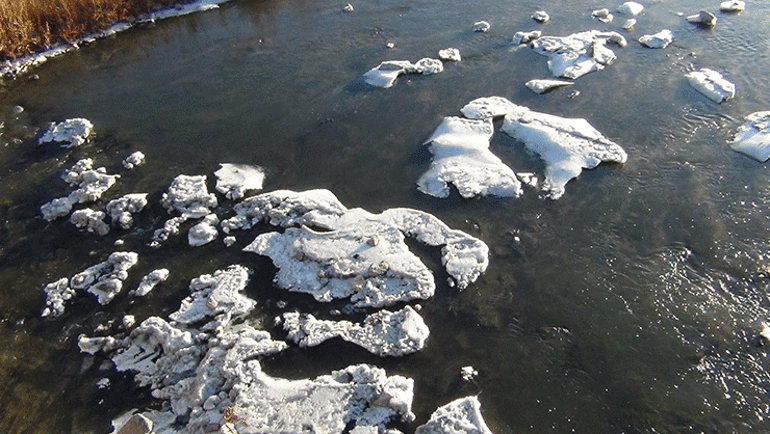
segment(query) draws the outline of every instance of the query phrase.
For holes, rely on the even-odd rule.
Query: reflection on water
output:
[[[515,31],[539,29],[556,37],[590,29],[618,30],[623,17],[608,25],[590,19],[593,2],[581,1],[566,8],[560,2],[470,3],[376,1],[357,4],[349,15],[335,2],[235,0],[216,10],[149,25],[85,47],[39,67],[37,81],[23,77],[2,89],[0,184],[0,381],[2,385],[0,431],[9,433],[108,432],[108,421],[129,408],[159,405],[97,357],[85,357],[76,351],[76,336],[101,328],[117,329],[124,313],[141,319],[175,310],[192,278],[238,262],[256,270],[249,291],[269,328],[279,299],[308,312],[329,311],[311,300],[271,288],[271,262],[215,243],[192,250],[180,235],[154,251],[145,244],[167,215],[157,200],[178,173],[212,175],[220,162],[256,164],[267,168],[266,190],[328,188],[346,205],[378,212],[391,207],[410,207],[433,213],[450,225],[483,239],[491,248],[490,268],[480,281],[461,292],[446,285],[435,250],[418,251],[436,273],[437,293],[420,311],[432,332],[426,350],[402,359],[382,360],[339,342],[282,354],[264,363],[266,371],[291,378],[319,375],[352,363],[369,362],[416,379],[415,426],[424,422],[436,407],[463,395],[478,394],[486,420],[496,434],[519,432],[764,432],[770,404],[768,348],[759,337],[762,321],[770,321],[767,266],[770,192],[767,167],[729,149],[727,143],[746,114],[765,109],[770,85],[761,78],[768,69],[767,5],[752,4],[740,15],[719,14],[716,28],[708,30],[689,24],[675,12],[694,13],[703,7],[695,1],[650,2],[612,66],[578,79],[571,88],[537,96],[522,85],[529,79],[549,76],[544,57],[509,44]],[[571,181],[560,201],[543,200],[531,188],[519,199],[436,199],[417,192],[415,182],[430,164],[430,155],[421,144],[442,120],[476,97],[498,95],[537,111],[585,119],[630,155],[625,166],[602,166]],[[123,175],[109,195],[148,192],[151,204],[131,231],[100,237],[81,233],[64,220],[47,223],[39,217],[38,206],[69,191],[58,175],[80,158],[89,157],[115,174],[126,156],[137,149],[147,154],[147,164]],[[154,268],[170,268],[172,277],[144,300],[122,296],[105,308],[82,296],[59,318],[42,321],[43,285],[104,260],[118,238],[141,256],[126,287]],[[368,88],[360,75],[384,60],[431,58],[446,47],[458,47],[464,60],[431,77],[403,76],[388,90]],[[30,139],[46,122],[85,116],[96,125],[97,138],[85,147],[68,151],[36,148]],[[737,98],[718,106],[688,86],[684,73],[703,67],[717,69],[737,85]],[[497,133],[490,148],[516,171],[543,172],[542,163],[512,138]],[[666,28],[674,31],[674,43],[664,50],[649,50],[636,43],[636,38]],[[460,368],[470,364],[481,373],[473,383],[460,382]],[[528,17],[537,9],[547,9],[552,21],[540,26]],[[472,23],[484,19],[493,25],[488,33],[473,33]],[[232,204],[222,198],[218,214],[226,217]],[[101,389],[94,385],[106,376],[111,386]],[[236,248],[251,241],[242,235]]]

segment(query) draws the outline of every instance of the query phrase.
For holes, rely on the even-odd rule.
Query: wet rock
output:
[[[717,18],[714,14],[707,11],[700,11],[698,14],[687,16],[686,19],[688,22],[702,25],[708,27],[714,27],[717,22]]]
[[[246,191],[253,191],[262,189],[265,176],[264,169],[257,166],[239,164],[221,163],[220,169],[213,173],[217,177],[216,190],[225,195],[228,199],[237,200],[243,198]]]
[[[478,21],[480,22],[475,22],[473,25],[473,31],[476,32],[480,32],[484,33],[489,31],[488,30],[492,27],[491,26],[488,22],[484,21]]]
[[[534,79],[529,81],[525,84],[529,89],[538,94],[542,94],[548,91],[558,87],[571,86],[573,82],[561,80],[549,79]]]
[[[490,120],[473,120],[456,117],[447,117],[426,142],[430,144],[430,150],[434,157],[429,170],[417,181],[418,189],[424,193],[437,197],[448,197],[450,193],[449,184],[453,184],[464,199],[480,195],[491,195],[505,197],[519,197],[522,192],[520,184],[513,171],[489,150],[490,140],[494,131]]]
[[[576,79],[588,73],[601,70],[613,61],[615,57],[613,52],[605,46],[610,42],[622,47],[626,46],[627,42],[623,36],[615,32],[601,32],[593,30],[562,37],[556,37],[550,36],[542,37],[532,42],[532,48],[539,54],[549,57],[548,64],[549,69],[554,76],[572,79]]]
[[[88,141],[93,131],[93,125],[89,120],[82,118],[72,118],[59,123],[51,123],[43,134],[38,140],[38,144],[42,144],[52,142],[60,143],[62,147],[67,148],[80,146]]]
[[[735,85],[727,80],[719,73],[711,69],[703,68],[698,71],[692,71],[686,75],[688,81],[693,88],[716,103],[720,103],[735,96]]]
[[[644,10],[644,6],[636,2],[630,1],[622,4],[618,6],[617,11],[622,14],[629,16],[635,16],[639,14]]]
[[[673,34],[669,29],[664,29],[657,33],[643,36],[639,38],[639,42],[644,45],[650,48],[657,49],[661,49],[667,47],[673,40]]]
[[[544,11],[540,10],[535,12],[534,12],[531,17],[531,18],[540,23],[544,23],[550,20],[550,18],[549,14]]]
[[[420,426],[416,429],[415,434],[492,434],[485,422],[481,413],[481,404],[475,396],[472,396],[456,400],[437,409],[431,416],[429,421],[425,424]]]
[[[761,111],[750,114],[746,118],[746,123],[739,127],[730,146],[734,150],[745,154],[761,162],[764,162],[770,159],[770,111]]]

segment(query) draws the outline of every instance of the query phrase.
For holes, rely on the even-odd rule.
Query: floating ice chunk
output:
[[[538,178],[535,173],[527,172],[520,172],[516,175],[523,184],[531,187],[536,188],[538,183]]]
[[[750,156],[761,162],[767,161],[770,157],[770,111],[761,111],[750,114],[746,118],[746,123],[739,127],[733,140],[730,146],[734,150]]]
[[[246,191],[255,190],[261,190],[263,185],[265,175],[264,171],[261,167],[248,165],[224,163],[220,163],[221,168],[213,173],[217,177],[216,190],[223,194],[229,199],[237,200],[242,198]]]
[[[218,232],[216,226],[219,222],[218,218],[214,213],[207,216],[200,222],[189,229],[188,234],[188,243],[192,246],[199,246],[207,244],[212,241],[218,236]]]
[[[461,368],[461,378],[465,381],[467,382],[473,380],[479,373],[471,366],[466,366]]]
[[[711,69],[703,68],[698,71],[692,71],[686,75],[688,81],[692,87],[716,103],[720,103],[735,96],[735,85],[727,80],[719,73]]]
[[[543,23],[544,23],[550,20],[550,18],[549,14],[544,11],[540,10],[535,12],[534,12],[531,17],[533,19],[538,22]]]
[[[87,209],[78,210],[72,213],[69,221],[79,228],[86,228],[88,232],[103,236],[109,233],[110,228],[108,224],[103,221],[106,216],[104,212],[85,208]]]
[[[125,168],[130,170],[139,165],[143,164],[145,161],[145,156],[141,151],[136,151],[124,160],[122,164]]]
[[[630,18],[631,19],[627,19],[622,26],[623,29],[625,30],[629,30],[633,28],[636,25],[637,21],[636,19]]]
[[[224,270],[220,270],[211,275],[206,274],[192,280],[190,284],[191,296],[183,300],[179,310],[170,315],[170,319],[181,324],[191,324],[202,320],[208,317],[216,317],[215,322],[210,326],[205,326],[204,329],[214,327],[223,326],[229,323],[231,319],[241,317],[249,313],[255,306],[254,300],[241,294],[248,282],[250,270],[244,266],[234,265]]]
[[[432,75],[440,73],[443,71],[443,64],[440,60],[436,59],[428,58],[423,58],[418,61],[414,66],[412,71],[408,70],[407,72],[413,73],[412,72],[424,75]]]
[[[136,290],[133,290],[130,294],[141,297],[146,295],[154,289],[156,285],[161,282],[166,281],[169,275],[169,270],[164,268],[160,269],[157,269],[144,276],[140,282]]]
[[[363,77],[365,82],[373,86],[385,88],[391,87],[399,75],[406,74],[415,74],[430,75],[439,73],[443,71],[443,65],[440,60],[428,58],[424,58],[413,64],[408,61],[386,61],[381,63],[376,67],[366,72]]]
[[[479,400],[474,396],[458,399],[437,409],[431,416],[429,421],[425,424],[420,426],[416,429],[415,434],[493,434],[487,426],[481,413],[481,406]]]
[[[179,212],[183,218],[187,219],[203,217],[211,213],[211,209],[217,205],[217,200],[214,194],[208,192],[205,175],[190,176],[186,175],[178,175],[172,182],[167,192],[162,195],[161,204],[171,213],[175,211]]]
[[[615,32],[601,32],[592,30],[563,37],[557,37],[549,36],[540,38],[532,42],[532,47],[537,53],[549,57],[548,64],[549,69],[554,76],[575,79],[588,73],[601,70],[615,59],[614,53],[606,47],[606,43],[614,43],[623,48],[627,43],[623,36]]]
[[[446,117],[426,143],[430,143],[430,150],[435,157],[428,171],[417,181],[418,189],[424,193],[437,197],[448,197],[450,193],[449,183],[455,185],[462,197],[469,198],[478,195],[491,195],[505,197],[519,197],[522,192],[520,184],[513,171],[489,150],[490,142],[494,130],[491,120],[473,120],[456,117]]]
[[[347,4],[343,9],[344,13],[345,12],[351,13],[354,12],[354,7],[349,3],[347,3]]]
[[[520,31],[515,33],[513,37],[512,42],[517,45],[529,43],[530,42],[541,37],[542,32],[538,30],[534,30],[536,31],[524,32]]]
[[[147,204],[147,194],[143,193],[139,193],[137,194],[128,194],[118,199],[111,200],[106,206],[106,210],[110,217],[113,224],[118,225],[123,229],[129,229],[133,223],[133,214],[141,211]]]
[[[552,199],[557,199],[563,195],[565,186],[569,180],[578,176],[584,168],[592,169],[603,161],[623,163],[628,159],[625,151],[619,146],[602,135],[583,119],[569,119],[531,111],[527,108],[513,105],[517,108],[506,115],[502,131],[523,142],[531,150],[539,154],[546,164],[544,188]]]
[[[502,97],[493,96],[489,97],[478,98],[465,105],[460,111],[466,117],[470,119],[485,119],[501,117],[513,112],[518,112],[523,113],[529,110],[525,107],[519,106]]]
[[[592,17],[603,23],[608,23],[612,22],[614,17],[606,7],[602,9],[592,11]]]
[[[738,0],[731,0],[729,1],[725,1],[720,4],[720,10],[724,12],[739,12],[745,10],[745,2]]]
[[[669,29],[664,29],[657,33],[649,35],[645,35],[639,38],[639,42],[647,47],[656,49],[660,48],[661,49],[667,47],[673,40],[673,34]]]
[[[156,230],[153,234],[153,238],[150,244],[153,247],[157,247],[162,242],[167,240],[169,236],[178,234],[179,232],[180,225],[187,220],[183,217],[173,217],[165,222],[163,227]]]
[[[72,277],[70,284],[73,289],[84,289],[96,297],[99,303],[103,305],[107,304],[122,290],[123,282],[128,277],[128,270],[136,264],[138,259],[138,254],[133,252],[114,252],[103,262],[88,268]]]
[[[644,6],[636,2],[630,1],[622,4],[618,6],[617,11],[625,15],[631,16],[635,16],[642,12],[644,8]]]
[[[69,279],[65,277],[48,284],[43,288],[46,296],[46,308],[42,311],[41,316],[44,317],[50,316],[55,317],[61,315],[65,309],[65,302],[71,299],[76,293],[69,285]]]
[[[710,27],[716,26],[717,18],[714,14],[704,10],[698,13],[698,14],[687,16],[686,20],[691,23],[699,24]]]
[[[235,244],[237,240],[236,239],[234,236],[228,236],[223,239],[224,244],[228,247],[230,247]]]
[[[480,22],[476,22],[473,24],[473,28],[474,32],[487,32],[491,27],[491,26],[488,22],[484,21],[478,21]]]
[[[461,56],[459,50],[455,48],[448,48],[438,51],[439,59],[443,61],[453,61],[457,62],[461,61]]]
[[[529,81],[525,84],[529,89],[538,94],[542,94],[552,89],[559,87],[569,86],[573,84],[573,82],[561,80],[551,79],[534,79]]]
[[[93,130],[93,125],[89,120],[82,118],[68,119],[59,123],[51,123],[45,132],[38,140],[38,144],[52,142],[61,143],[61,146],[65,148],[77,147],[87,142]]]
[[[313,315],[294,312],[283,314],[283,327],[288,333],[288,338],[297,343],[302,347],[309,347],[316,346],[327,340],[337,337],[360,346],[372,353],[383,357],[388,356],[401,356],[413,353],[423,349],[429,334],[429,330],[422,318],[413,308],[408,306],[396,312],[380,311],[368,316],[361,325],[355,324],[348,321],[331,321],[317,320]]]
[[[73,186],[77,185],[78,189],[74,190],[67,196],[55,199],[41,206],[41,214],[44,219],[48,221],[67,215],[75,204],[80,203],[94,202],[100,198],[102,194],[112,187],[120,176],[106,174],[106,168],[102,167],[92,170],[93,160],[89,159],[84,159],[79,161],[70,169],[65,171],[61,178]]]

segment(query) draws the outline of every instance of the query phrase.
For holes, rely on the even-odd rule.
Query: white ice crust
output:
[[[217,177],[216,190],[225,195],[228,199],[237,200],[243,198],[246,191],[261,190],[263,185],[265,175],[264,171],[261,167],[241,164],[221,163],[221,168],[213,173]]]
[[[171,235],[177,234],[182,223],[189,219],[202,218],[212,213],[211,208],[217,206],[217,199],[214,193],[209,193],[206,183],[206,175],[191,176],[187,175],[178,175],[172,182],[167,191],[161,198],[161,204],[171,213],[178,212],[181,216],[171,218],[164,223],[164,227],[155,231],[151,246],[157,246]]]
[[[106,204],[106,211],[109,215],[113,225],[118,225],[123,229],[129,229],[133,223],[133,214],[141,211],[147,204],[147,193],[138,193],[134,194],[127,194],[120,198],[112,200]]]
[[[86,208],[73,212],[70,218],[71,223],[72,223],[79,228],[85,228],[90,233],[95,233],[101,236],[108,234],[111,227],[103,220],[107,216],[104,212]]]
[[[448,197],[450,193],[449,183],[455,185],[462,197],[467,198],[479,195],[491,195],[505,197],[519,197],[522,193],[521,185],[513,171],[489,150],[490,140],[494,131],[491,120],[474,120],[457,117],[446,117],[426,143],[430,143],[430,150],[435,157],[428,171],[417,181],[418,189],[424,193],[437,197]]]
[[[735,85],[727,80],[719,73],[711,69],[703,68],[698,71],[692,71],[686,75],[688,81],[692,87],[716,103],[720,103],[735,96]]]
[[[166,281],[170,273],[168,269],[162,268],[161,269],[157,269],[144,276],[140,282],[137,288],[131,292],[132,295],[141,297],[146,295],[154,289],[156,285],[161,282]]]
[[[387,88],[392,86],[399,75],[406,74],[414,74],[431,75],[443,72],[443,64],[440,60],[429,58],[424,58],[413,64],[409,61],[403,60],[397,60],[385,61],[381,63],[376,67],[366,72],[363,76],[366,83],[376,87]]]
[[[505,120],[501,130],[514,138],[523,142],[526,147],[540,155],[546,164],[544,188],[550,198],[557,199],[564,194],[566,183],[579,175],[583,168],[592,169],[602,162],[611,162],[624,163],[627,158],[625,151],[618,145],[603,136],[584,119],[570,119],[532,111],[525,107],[516,105],[501,97],[486,97],[472,101],[460,111],[469,118],[487,118],[505,115]]]
[[[77,162],[71,169],[67,170],[63,173],[62,178],[72,186],[78,185],[77,189],[73,191],[67,196],[55,199],[41,206],[40,210],[43,218],[48,221],[67,215],[71,211],[73,206],[78,203],[85,203],[97,201],[108,189],[114,185],[116,181],[120,176],[107,174],[104,167],[93,169],[93,159],[84,159]]]
[[[761,111],[750,114],[746,118],[746,123],[739,127],[730,146],[734,150],[745,154],[761,162],[767,161],[770,157],[770,111]]]
[[[62,147],[66,148],[77,147],[87,142],[93,130],[93,125],[88,119],[80,118],[73,118],[57,123],[51,123],[45,132],[38,140],[39,144],[51,142],[60,143]]]
[[[622,4],[618,6],[617,11],[625,15],[631,16],[635,16],[642,12],[644,8],[644,6],[636,2],[630,1]]]
[[[574,83],[570,81],[551,79],[534,79],[524,83],[529,89],[538,94],[542,94],[552,89],[559,87],[569,86]]]
[[[459,49],[454,48],[447,48],[438,52],[439,59],[443,61],[452,61],[457,62],[461,61],[461,57]]]
[[[739,12],[745,10],[745,2],[738,0],[728,0],[730,1],[725,1],[720,4],[720,10],[726,12]]]
[[[216,239],[218,235],[218,231],[216,226],[219,222],[218,218],[214,213],[207,216],[200,222],[189,229],[188,234],[188,243],[192,246],[199,246],[207,244]]]
[[[431,416],[429,421],[416,429],[415,434],[493,434],[487,426],[481,413],[481,404],[475,396],[465,397],[451,402],[437,409]]]
[[[141,151],[136,151],[130,155],[124,160],[122,164],[126,169],[130,170],[139,165],[143,164],[145,161],[145,156]]]
[[[615,32],[602,32],[595,30],[591,30],[563,37],[545,36],[533,41],[531,46],[539,54],[549,57],[548,64],[549,69],[554,76],[572,79],[576,79],[590,72],[599,71],[614,61],[616,56],[606,45],[611,42],[621,47],[626,46],[627,42],[623,36]]]
[[[381,356],[401,356],[413,353],[423,349],[429,334],[429,330],[421,316],[409,305],[396,312],[382,310],[367,316],[362,324],[356,324],[349,321],[336,321],[318,320],[313,315],[294,312],[283,314],[283,327],[288,333],[288,338],[303,347],[309,347],[316,346],[327,340],[337,337],[362,347],[374,354]]]
[[[644,45],[650,48],[657,49],[661,49],[667,47],[673,40],[673,34],[669,29],[664,29],[659,32],[654,34],[644,35],[639,38],[639,42]]]

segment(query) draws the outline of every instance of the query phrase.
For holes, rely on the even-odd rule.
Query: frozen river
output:
[[[489,245],[489,268],[463,291],[449,283],[437,248],[409,244],[435,276],[435,295],[418,303],[430,335],[423,350],[403,357],[379,357],[339,339],[311,348],[294,347],[259,361],[269,375],[293,379],[315,377],[362,362],[414,379],[414,422],[396,426],[409,434],[438,407],[462,396],[477,395],[492,433],[766,433],[770,416],[770,344],[760,334],[770,319],[770,168],[728,146],[747,114],[770,109],[770,1],[750,2],[741,14],[720,13],[718,1],[648,1],[632,30],[620,29],[627,17],[617,14],[611,24],[592,19],[592,10],[619,4],[590,1],[459,2],[378,0],[353,2],[354,12],[343,12],[346,2],[295,0],[233,0],[217,9],[143,25],[51,60],[0,88],[0,224],[0,433],[106,433],[112,419],[132,409],[155,409],[163,405],[125,373],[115,373],[106,357],[79,352],[78,335],[105,335],[130,314],[139,322],[153,315],[167,318],[189,294],[190,279],[239,263],[255,271],[245,292],[258,303],[248,320],[282,339],[272,318],[293,309],[336,320],[344,302],[328,304],[273,286],[276,270],[269,258],[242,251],[264,227],[241,235],[231,248],[220,239],[200,247],[189,247],[185,232],[154,248],[147,245],[169,215],[158,202],[177,174],[207,175],[212,193],[219,163],[257,164],[267,172],[263,191],[329,189],[345,206],[377,213],[396,207],[427,212]],[[570,181],[557,201],[526,185],[520,197],[432,197],[419,191],[416,183],[431,165],[432,155],[424,143],[447,116],[460,116],[460,109],[473,99],[495,95],[542,113],[584,119],[628,154],[626,164],[604,164]],[[81,231],[64,218],[49,222],[40,217],[40,205],[70,192],[60,173],[84,157],[122,176],[108,197],[145,192],[150,203],[129,230],[114,229],[104,237]],[[528,80],[551,77],[544,55],[510,42],[517,31],[540,30],[544,36],[564,36],[593,29],[618,32],[629,41],[626,47],[610,46],[618,59],[602,70],[580,77],[571,85],[538,96],[524,85]],[[152,269],[168,268],[171,276],[144,299],[122,293],[104,307],[88,295],[75,298],[61,317],[42,318],[45,285],[100,262],[117,249],[138,252],[139,260],[125,283],[131,289]],[[365,84],[362,74],[386,60],[419,60],[453,46],[463,57],[434,75],[402,75],[386,90]],[[88,144],[70,149],[34,145],[47,123],[78,117],[90,119],[96,134]],[[516,173],[535,173],[543,183],[544,162],[501,130],[497,120],[489,149]],[[684,75],[699,68],[715,69],[736,85],[735,97],[718,105],[691,87]],[[664,49],[647,49],[637,38],[669,28],[674,41]],[[684,19],[705,7],[718,17],[715,28],[703,28]],[[146,163],[129,172],[120,163],[135,150],[146,154]],[[216,214],[227,219],[234,203],[219,194]],[[472,381],[461,381],[460,370],[468,365],[480,372]],[[551,20],[541,25],[530,17],[536,10],[547,10]],[[490,25],[488,32],[473,32],[474,23],[485,19]]]

